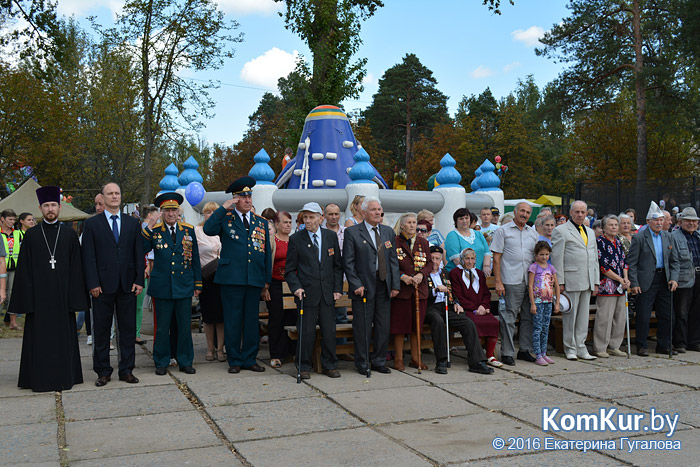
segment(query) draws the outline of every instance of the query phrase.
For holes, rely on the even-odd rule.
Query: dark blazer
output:
[[[302,287],[305,292],[304,305],[313,306],[319,306],[322,299],[327,304],[334,304],[333,293],[342,293],[343,279],[342,259],[337,236],[334,232],[323,228],[318,228],[321,235],[321,261],[320,264],[307,230],[302,230],[292,235],[289,240],[285,268],[285,279],[292,293]]]
[[[656,266],[656,254],[652,238],[651,228],[647,228],[633,236],[630,248],[626,258],[629,268],[629,279],[631,283],[631,287],[641,287],[642,292],[646,292],[651,286],[655,272]],[[679,281],[679,268],[680,264],[674,243],[673,238],[670,233],[663,230],[660,232],[662,240],[663,262],[667,281]]]
[[[85,221],[82,242],[83,260],[87,290],[101,286],[103,294],[114,294],[120,290],[124,293],[131,293],[132,284],[144,286],[144,278],[145,262],[141,237],[141,227],[139,219],[121,213],[121,227],[118,244],[114,238],[112,229],[104,213],[89,218]]]
[[[210,236],[219,236],[221,240],[221,252],[214,280],[215,283],[225,285],[248,285],[262,288],[267,284],[271,283],[272,263],[270,239],[267,220],[254,214],[250,216],[250,229],[248,233],[236,211],[229,211],[222,206],[217,209],[204,224],[203,229],[204,233]]]
[[[349,290],[348,294],[351,298],[360,299],[353,292],[358,288],[364,286],[366,296],[374,297],[376,293],[376,264],[378,252],[385,255],[387,274],[386,282],[388,294],[393,290],[400,290],[400,276],[395,241],[395,233],[390,227],[379,224],[380,244],[376,249],[364,222],[360,223],[346,228],[345,233],[343,251],[343,262]]]
[[[194,227],[188,223],[177,222],[175,243],[173,243],[169,228],[162,222],[157,222],[152,231],[146,227],[142,231],[143,250],[147,252],[154,250],[154,264],[149,281],[148,295],[161,299],[178,299],[192,297],[195,290],[202,290],[202,275],[197,240]]]
[[[412,277],[420,272],[423,274],[423,280],[419,286],[419,299],[427,299],[428,295],[428,284],[427,280],[432,270],[432,264],[430,256],[430,246],[426,239],[417,236],[413,246],[413,250],[411,250],[408,241],[400,235],[396,235],[396,248],[399,267],[399,278],[403,273]],[[406,299],[410,299],[416,287],[400,282],[400,291],[396,298]],[[422,265],[419,271],[415,270],[416,264],[420,264],[415,261],[421,261]]]
[[[451,286],[455,301],[461,305],[465,312],[470,313],[475,310],[481,305],[486,309],[490,310],[491,304],[491,293],[486,283],[486,278],[484,274],[481,270],[477,270],[477,274],[479,278],[479,293],[474,292],[473,288],[468,289],[462,277],[463,270],[456,266],[450,273]]]
[[[451,282],[449,277],[449,273],[446,272],[444,268],[442,268],[439,273],[442,284],[448,288],[447,297],[448,306],[452,309],[453,303],[452,289]],[[428,307],[432,306],[435,302],[436,298],[432,290],[436,288],[429,272],[427,278],[428,284],[428,302],[427,300]],[[430,271],[432,274],[432,269]]]

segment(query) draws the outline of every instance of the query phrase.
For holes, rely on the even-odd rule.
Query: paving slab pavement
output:
[[[366,378],[356,373],[352,362],[340,362],[341,379],[333,379],[313,373],[311,379],[297,385],[294,366],[286,363],[279,371],[266,366],[264,374],[244,371],[237,375],[227,374],[227,363],[203,361],[206,350],[203,335],[194,332],[196,375],[187,375],[171,367],[167,376],[156,376],[148,349],[137,345],[137,367],[133,372],[142,381],[134,386],[114,379],[104,388],[94,387],[95,374],[91,370],[91,349],[80,338],[85,383],[56,397],[54,393],[39,394],[16,388],[21,339],[0,339],[0,440],[0,465],[98,466],[147,465],[294,465],[297,461],[306,465],[502,465],[506,463],[527,465],[697,465],[700,428],[700,353],[687,353],[671,360],[658,357],[609,358],[590,362],[571,362],[555,355],[556,364],[544,368],[520,361],[491,375],[469,374],[463,352],[454,353],[448,375],[438,375],[433,372],[434,356],[424,355],[430,370],[419,373],[414,369]],[[601,407],[617,407],[621,413],[649,413],[650,408],[679,415],[679,428],[671,439],[681,441],[681,451],[604,450],[579,452],[574,448],[553,451],[494,449],[493,442],[496,437],[524,442],[551,437],[562,442],[584,440],[619,440],[620,432],[542,432],[542,406],[555,406],[573,414],[597,412]],[[624,434],[632,440],[663,439],[665,435],[639,431]],[[260,363],[268,356],[267,346],[261,346]],[[117,354],[112,351],[112,365],[117,368]]]

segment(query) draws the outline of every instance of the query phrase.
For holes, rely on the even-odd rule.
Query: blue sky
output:
[[[366,108],[378,88],[377,82],[386,69],[400,62],[406,53],[415,53],[423,64],[433,71],[440,90],[449,97],[448,105],[450,113],[454,113],[463,95],[479,94],[489,87],[497,99],[513,91],[518,80],[532,74],[540,87],[555,78],[561,70],[561,65],[535,55],[534,51],[538,37],[569,14],[564,0],[516,0],[513,7],[505,0],[500,17],[490,13],[480,0],[384,0],[385,6],[363,24],[361,33],[363,44],[357,56],[368,58],[364,93],[357,99],[343,103],[347,111]],[[295,53],[310,58],[307,47],[298,37],[285,29],[283,20],[276,14],[282,6],[269,0],[219,0],[220,8],[240,23],[239,31],[244,33],[244,42],[236,45],[236,56],[220,70],[197,74],[185,72],[181,76],[219,80],[222,86],[211,94],[216,103],[213,118],[204,122],[206,126],[199,137],[210,143],[234,144],[240,140],[247,127],[248,117],[255,111],[264,91],[276,92],[276,80],[293,69]],[[75,16],[85,28],[90,27],[84,17],[95,15],[102,24],[108,26],[123,2],[118,0],[58,0],[59,13]]]

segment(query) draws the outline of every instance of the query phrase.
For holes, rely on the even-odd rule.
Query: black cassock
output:
[[[83,273],[80,246],[76,233],[68,227],[55,224],[42,223],[29,229],[22,242],[9,309],[11,313],[26,313],[18,386],[38,392],[61,391],[83,382],[75,316],[75,312],[89,309]],[[49,248],[53,251],[59,229],[58,241],[55,253],[53,270]]]

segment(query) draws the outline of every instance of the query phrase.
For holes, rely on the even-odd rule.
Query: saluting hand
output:
[[[223,207],[228,210],[231,210],[237,206],[239,200],[239,196],[235,195],[232,199],[228,200],[223,203]]]

